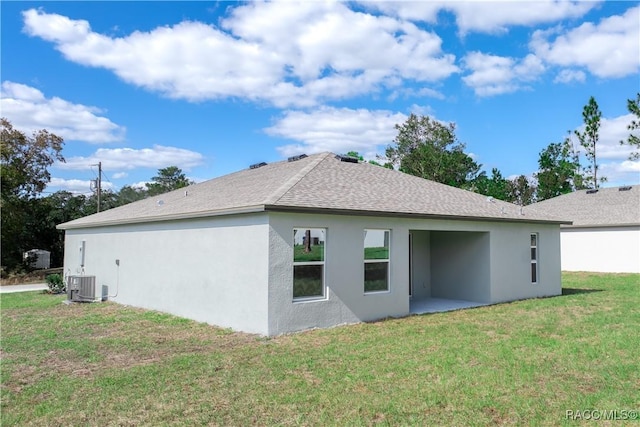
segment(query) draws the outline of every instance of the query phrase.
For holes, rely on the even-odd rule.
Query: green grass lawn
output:
[[[294,245],[294,262],[324,261],[324,245],[311,245],[311,252],[305,252],[305,245]]]
[[[553,425],[577,424],[564,418],[567,410],[639,410],[640,402],[640,275],[564,274],[564,296],[523,301],[454,312],[424,315],[301,333],[268,339],[229,331],[159,313],[109,303],[72,305],[60,304],[64,297],[37,293],[3,294],[1,300],[1,426],[84,425],[449,425]]]

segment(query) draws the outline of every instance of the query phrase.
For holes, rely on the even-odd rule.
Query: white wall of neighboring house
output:
[[[640,273],[640,226],[627,226],[625,227],[597,227],[563,228],[561,232],[562,252],[562,270],[569,271],[580,271],[626,273]]]
[[[66,275],[95,275],[98,284],[107,285],[109,295],[118,295],[109,299],[119,303],[160,311],[220,326],[253,333],[268,334],[267,323],[269,227],[266,214],[253,214],[178,221],[173,221],[71,230],[66,230],[64,269]],[[85,266],[81,267],[80,247],[85,240]]]

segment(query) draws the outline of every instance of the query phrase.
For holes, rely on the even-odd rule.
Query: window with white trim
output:
[[[326,229],[316,228],[295,228],[293,235],[294,240],[293,279],[293,300],[300,300],[321,299],[325,297],[324,267],[325,259],[325,245]]]
[[[538,283],[538,233],[531,233],[530,238],[530,245],[531,267],[531,283],[534,284]]]
[[[384,292],[389,290],[389,271],[390,257],[389,250],[390,230],[382,230],[366,229],[364,232],[364,293],[379,292]]]

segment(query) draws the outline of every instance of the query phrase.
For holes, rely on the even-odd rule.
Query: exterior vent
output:
[[[624,187],[620,187],[619,186],[618,191],[628,191],[632,189],[632,187],[630,186],[622,186]]]
[[[265,162],[259,162],[261,163],[257,163],[250,165],[250,169],[255,169],[259,168],[263,166],[265,166],[268,164]]]
[[[305,154],[301,154],[299,155],[288,157],[287,161],[290,162],[292,162],[303,159],[307,157],[309,157]]]
[[[598,189],[589,189],[591,190],[587,190],[586,193],[587,194],[594,194],[598,192]]]
[[[67,296],[69,301],[76,302],[98,302],[104,300],[103,290],[102,286],[96,284],[96,276],[68,276],[67,281]]]
[[[336,159],[338,159],[343,162],[354,163],[358,163],[359,161],[359,159],[355,157],[351,156],[343,155],[336,155]]]

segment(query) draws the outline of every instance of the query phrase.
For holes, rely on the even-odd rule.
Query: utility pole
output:
[[[96,165],[91,165],[94,166],[98,166],[98,177],[95,181],[95,188],[90,188],[95,191],[96,191],[97,199],[97,212],[100,212],[101,204],[101,183],[102,173],[101,162],[100,162]],[[94,181],[91,181],[92,187]]]
[[[100,212],[101,204],[101,178],[102,174],[101,163],[100,161],[98,164],[98,171],[97,192],[97,212]]]

